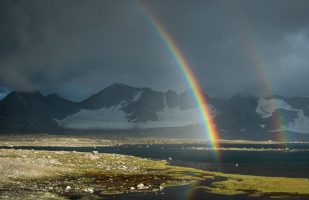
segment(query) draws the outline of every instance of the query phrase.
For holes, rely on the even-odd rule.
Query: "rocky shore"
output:
[[[96,152],[89,153],[73,152],[51,151],[18,150],[0,149],[0,199],[28,199],[41,198],[56,199],[79,198],[85,197],[92,198],[102,195],[123,193],[130,192],[151,192],[160,194],[165,187],[186,184],[196,180],[201,180],[205,173],[204,171],[183,167],[169,166],[166,161],[157,161],[134,157],[115,154],[108,154]]]

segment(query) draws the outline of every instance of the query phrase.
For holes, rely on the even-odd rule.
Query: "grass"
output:
[[[215,173],[211,173],[216,177],[220,177],[225,179],[223,180],[212,183],[210,187],[205,187],[207,191],[219,194],[232,195],[242,194],[267,195],[273,195],[278,194],[276,195],[295,196],[299,195],[302,196],[304,195],[309,196],[309,179],[301,178],[295,178],[275,177],[255,176],[243,175],[231,174]]]

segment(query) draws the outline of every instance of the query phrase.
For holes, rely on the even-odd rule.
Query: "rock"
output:
[[[137,185],[137,189],[143,189],[144,188],[144,184],[142,183],[141,183]]]
[[[172,158],[170,157],[167,159],[172,160]]]
[[[93,154],[98,154],[100,152],[96,151],[93,151]]]
[[[137,185],[137,189],[143,190],[144,189],[149,189],[149,186],[147,186],[142,183],[141,183]]]
[[[93,188],[87,188],[83,190],[86,192],[93,193],[94,192]]]
[[[131,187],[130,190],[135,190],[135,187]]]
[[[51,187],[48,187],[48,190],[53,190],[53,187],[49,186]]]
[[[68,186],[64,189],[67,191],[71,189],[71,188],[72,187]]]
[[[160,191],[164,189],[164,187],[160,185],[159,188]]]

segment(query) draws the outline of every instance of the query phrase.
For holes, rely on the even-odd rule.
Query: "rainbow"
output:
[[[273,93],[273,90],[271,82],[271,78],[269,75],[268,71],[268,67],[263,61],[261,54],[258,50],[257,46],[254,42],[254,40],[249,32],[243,29],[242,34],[243,41],[246,49],[248,50],[249,56],[250,59],[256,72],[260,77],[260,80],[262,80],[264,85],[262,86],[265,90],[265,92],[264,96],[271,97]],[[274,138],[277,140],[281,142],[289,142],[288,135],[285,131],[284,126],[284,120],[281,114],[277,112],[273,114],[273,120],[271,125],[273,129],[274,132],[278,132],[277,138]],[[241,26],[244,27],[246,26]]]
[[[192,89],[192,94],[194,98],[196,105],[198,105],[200,109],[201,116],[203,121],[204,128],[208,134],[208,138],[210,141],[214,149],[218,149],[219,145],[219,139],[218,134],[216,130],[216,126],[212,118],[211,114],[211,110],[205,98],[202,90],[195,75],[192,70],[188,62],[185,57],[182,53],[169,33],[159,20],[155,17],[145,5],[139,2],[138,5],[141,9],[145,15],[149,22],[157,33],[175,61],[177,65],[181,71],[187,82]]]

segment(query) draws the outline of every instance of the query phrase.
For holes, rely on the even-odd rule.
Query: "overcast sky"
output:
[[[150,24],[137,1],[97,0],[80,1],[76,0],[30,0],[24,1],[0,0],[0,98],[10,90],[27,91],[39,90],[45,93],[56,93],[71,99],[80,100],[116,81],[140,87],[148,87],[164,91],[171,89],[181,92],[189,87],[186,83],[178,67],[158,35]],[[253,1],[247,0],[240,1],[232,0],[219,1],[195,0],[152,0],[143,2],[168,30],[187,59],[202,86],[210,96],[227,97],[240,92],[264,93],[271,92],[287,96],[309,96],[309,0],[288,0],[257,0]]]

